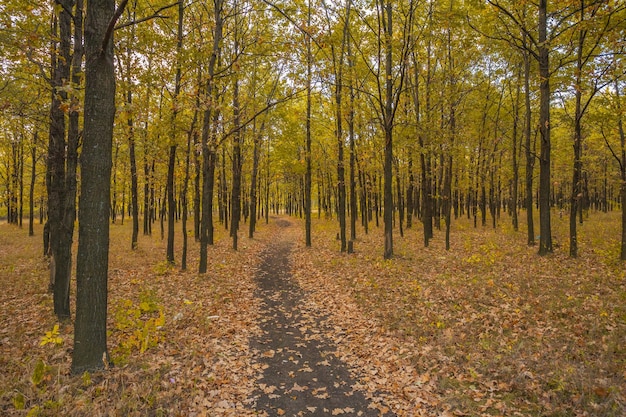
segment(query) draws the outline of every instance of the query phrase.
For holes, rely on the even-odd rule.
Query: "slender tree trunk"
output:
[[[70,78],[70,47],[72,18],[70,13],[73,7],[73,2],[57,0],[57,4],[62,6],[58,16],[59,39],[59,54],[53,67],[53,95],[51,107],[51,117],[48,153],[48,199],[50,230],[50,245],[54,262],[54,309],[56,316],[61,320],[70,318],[69,298],[71,267],[71,244],[73,231],[68,231],[64,223],[66,214],[67,193],[66,184],[66,123],[65,114],[61,106],[68,98],[67,93],[62,88]]]
[[[413,152],[411,146],[408,149],[408,182],[406,194],[407,213],[406,220],[406,228],[409,229],[412,227],[412,220],[414,208],[414,185],[415,179],[413,171]]]
[[[194,146],[193,150],[195,171],[194,176],[194,195],[193,199],[194,203],[194,238],[198,243],[200,240],[200,231],[201,209],[201,202],[200,198],[201,194],[200,190],[201,178],[201,162],[199,156],[198,145],[201,145],[198,141],[199,137],[198,133],[194,132],[193,136]]]
[[[238,245],[238,233],[241,214],[241,178],[242,174],[241,151],[241,145],[242,137],[240,127],[239,89],[239,79],[237,78],[234,82],[233,96],[234,128],[236,132],[233,136],[232,174],[231,210],[231,227],[230,231],[233,242],[233,249],[237,251]],[[236,42],[235,50],[239,49]]]
[[[181,261],[181,270],[187,270],[188,237],[187,229],[188,209],[188,186],[190,178],[190,166],[192,137],[194,133],[197,116],[197,111],[196,109],[192,122],[191,127],[187,135],[187,146],[185,156],[185,172],[183,182],[183,188],[181,193],[182,207],[182,215],[181,219],[182,227],[182,233],[183,239]]]
[[[530,57],[528,52],[524,52],[524,82],[525,104],[525,118],[524,127],[525,147],[526,169],[525,174],[526,196],[525,202],[527,226],[527,243],[530,247],[535,244],[533,208],[533,181],[534,157],[531,146],[531,124],[532,116],[531,111],[530,88]]]
[[[169,157],[167,179],[167,194],[168,228],[167,240],[166,259],[169,264],[174,264],[175,260],[174,253],[175,217],[176,206],[174,188],[174,174],[176,162],[176,150],[177,146],[176,139],[176,133],[177,129],[176,124],[177,116],[179,109],[178,97],[180,93],[182,76],[181,71],[181,57],[183,41],[183,28],[184,4],[182,0],[179,0],[178,5],[177,45],[176,50],[177,55],[174,93],[172,99],[173,105],[172,114],[170,122],[170,142]]]
[[[448,155],[443,190],[443,195],[445,223],[445,244],[446,250],[450,250],[451,213],[452,205],[452,186],[453,164],[453,152],[456,136],[456,86],[455,63],[452,53],[452,37],[451,30],[447,29],[447,44],[448,65],[450,89],[449,120],[450,147],[448,151]],[[451,13],[454,5],[451,1],[450,6]]]
[[[342,41],[338,58],[333,50],[333,67],[335,78],[335,113],[336,123],[335,130],[338,155],[337,164],[337,198],[338,208],[337,206],[340,230],[341,252],[347,251],[346,222],[346,196],[345,173],[343,125],[343,109],[342,105],[343,85],[343,74],[345,54],[348,41],[350,12],[351,8],[351,2],[348,2],[346,8],[346,18],[344,22]]]
[[[33,138],[31,148],[31,173],[29,193],[29,236],[34,236],[34,192],[36,180],[36,148],[38,140],[38,131],[34,131]]]
[[[551,163],[550,159],[551,155],[551,148],[550,133],[551,129],[550,120],[550,93],[549,51],[547,42],[547,0],[539,0],[539,7],[538,38],[539,45],[538,49],[539,61],[540,89],[540,126],[541,142],[540,165],[539,200],[540,222],[540,236],[539,255],[545,255],[552,252],[551,220],[550,205],[550,193],[551,179],[550,175]]]
[[[398,220],[399,226],[399,232],[401,237],[404,237],[404,212],[403,191],[402,180],[399,167],[399,163],[397,159],[396,159],[394,164],[396,173],[396,192],[397,204],[396,202],[397,207],[399,222]]]
[[[518,138],[521,90],[521,71],[518,71],[518,79],[514,102],[512,136],[512,170],[513,172],[510,210],[512,217],[512,224],[515,231],[518,231],[519,227],[518,210],[518,203],[519,193],[518,189],[519,183],[519,173],[518,150]]]
[[[311,232],[312,210],[312,193],[311,189],[312,183],[311,148],[312,141],[311,138],[311,116],[312,64],[311,41],[310,33],[306,33],[307,65],[306,94],[307,95],[306,108],[306,142],[305,157],[306,161],[305,184],[305,244],[307,248],[312,246]],[[311,0],[308,0],[307,7],[307,24],[310,28],[311,22]],[[318,216],[321,209],[321,207],[318,207]]]
[[[619,163],[620,169],[621,184],[620,187],[620,198],[622,219],[621,232],[621,245],[620,258],[622,261],[626,261],[626,136],[623,124],[620,84],[616,78],[614,84],[617,108],[618,120],[618,132],[620,140],[620,154],[617,162]]]
[[[167,198],[167,240],[166,259],[168,263],[173,265],[175,263],[174,256],[174,245],[175,223],[175,209],[174,186],[174,173],[176,158],[176,143],[170,146],[169,151],[166,198]],[[164,203],[162,212],[165,211],[165,205]]]
[[[211,128],[211,113],[213,109],[210,107],[204,111],[202,135],[201,139],[203,156],[202,212],[200,242],[200,254],[199,273],[206,273],[207,269],[207,253],[209,241],[209,233],[212,233],[212,213],[212,199],[214,176],[214,159],[215,151],[213,142],[209,147],[209,136]],[[214,4],[215,18],[215,22],[213,42],[213,47],[208,67],[208,77],[205,92],[205,97],[213,97],[214,75],[222,37],[223,20],[222,15],[222,6],[223,0],[215,0]]]
[[[385,85],[386,97],[383,122],[384,122],[385,145],[384,152],[384,234],[385,238],[384,253],[384,259],[389,259],[393,257],[393,204],[392,181],[393,145],[393,97],[392,38],[393,32],[392,21],[392,2],[388,0],[384,7],[383,20],[386,18],[385,31],[385,75],[386,81]]]
[[[256,227],[257,215],[259,210],[258,205],[259,195],[258,191],[259,187],[258,170],[259,172],[259,155],[260,151],[261,135],[263,131],[263,123],[259,132],[256,132],[256,127],[253,127],[253,138],[254,142],[253,147],[253,163],[251,176],[250,193],[250,211],[249,234],[249,238],[253,238]]]
[[[265,221],[267,225],[269,222],[269,217],[270,201],[269,203],[270,195],[270,184],[271,186],[270,177],[271,170],[270,164],[271,160],[270,155],[270,145],[271,141],[268,137],[267,141],[267,148],[266,152],[267,156],[266,173],[265,196]]]
[[[128,139],[129,145],[129,153],[131,180],[131,195],[132,225],[131,248],[133,250],[137,249],[138,243],[139,218],[138,197],[138,179],[136,159],[133,120],[130,116],[128,120],[129,135]],[[148,175],[145,171],[146,183],[144,190],[144,234],[147,234],[146,222],[149,221],[148,198]],[[132,101],[132,94],[129,87],[128,94],[128,101]]]
[[[19,144],[19,204],[19,227],[22,228],[23,226],[23,205],[24,183],[24,139],[23,134]]]

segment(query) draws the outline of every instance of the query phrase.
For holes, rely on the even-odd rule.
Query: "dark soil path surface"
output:
[[[251,341],[251,347],[262,370],[258,380],[258,388],[255,394],[257,410],[271,416],[380,416],[380,411],[372,406],[364,393],[353,389],[354,382],[345,364],[334,356],[335,346],[325,337],[324,318],[304,310],[302,300],[307,296],[291,277],[289,258],[292,245],[288,233],[284,233],[262,253],[262,261],[256,278],[258,285],[257,295],[262,301],[261,336]],[[290,227],[290,223],[285,220],[276,220],[281,229]]]

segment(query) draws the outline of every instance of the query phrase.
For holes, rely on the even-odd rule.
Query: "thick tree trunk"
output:
[[[111,0],[90,0],[87,6],[85,33],[86,63],[85,68],[84,138],[81,159],[82,191],[80,197],[78,254],[77,259],[77,289],[74,346],[72,357],[72,373],[77,374],[107,366],[109,359],[106,340],[108,257],[109,241],[110,184],[113,128],[115,113],[115,79],[112,32],[107,40],[107,28],[114,23],[115,2]]]

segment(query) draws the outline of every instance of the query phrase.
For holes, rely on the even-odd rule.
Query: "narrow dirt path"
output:
[[[256,295],[261,299],[263,307],[260,327],[263,335],[251,341],[251,347],[262,373],[258,378],[258,388],[254,395],[257,411],[266,412],[268,416],[380,416],[380,412],[370,404],[364,393],[353,389],[354,382],[345,364],[335,357],[336,347],[324,336],[325,330],[320,323],[324,319],[304,310],[302,300],[307,296],[292,278],[289,260],[292,244],[290,233],[282,233],[262,254],[262,261],[256,276],[258,287]],[[292,225],[287,221],[279,219],[276,224],[285,230]]]

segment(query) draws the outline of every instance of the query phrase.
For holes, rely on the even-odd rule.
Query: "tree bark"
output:
[[[174,255],[175,215],[176,206],[175,208],[174,173],[176,161],[176,151],[177,145],[173,144],[169,148],[168,170],[167,177],[167,237],[166,260],[172,266],[175,262]]]
[[[620,198],[622,219],[621,232],[621,243],[620,258],[622,261],[626,261],[626,136],[623,124],[622,108],[621,103],[621,96],[620,85],[617,79],[615,79],[614,84],[616,99],[618,119],[618,132],[620,140],[620,154],[621,162],[618,158],[618,162],[620,167],[620,177],[621,181],[620,188]]]
[[[178,1],[178,24],[177,28],[176,65],[175,82],[174,93],[172,98],[173,106],[170,124],[170,144],[167,181],[168,231],[167,238],[166,259],[169,264],[175,264],[174,250],[175,220],[176,203],[174,189],[174,174],[176,162],[176,151],[177,147],[176,136],[177,129],[176,124],[179,104],[178,99],[181,88],[182,70],[181,65],[182,57],[181,57],[183,41],[183,28],[184,4],[182,0]]]
[[[384,125],[385,143],[384,152],[384,254],[384,259],[389,259],[393,257],[393,203],[392,182],[393,146],[393,86],[392,63],[392,38],[393,34],[392,19],[392,2],[388,0],[384,7],[383,21],[386,20],[385,27],[385,74],[386,82],[385,84],[386,96],[383,121]]]
[[[538,36],[538,56],[540,83],[540,127],[541,143],[540,166],[539,200],[540,222],[540,236],[539,255],[545,255],[552,252],[551,218],[550,207],[550,193],[551,179],[550,175],[551,163],[551,147],[550,134],[551,130],[550,119],[550,92],[549,51],[547,41],[547,0],[539,0],[539,7]]]
[[[311,106],[312,72],[311,34],[307,32],[306,37],[307,65],[306,92],[306,133],[305,156],[306,162],[304,199],[305,197],[305,247],[312,247],[311,231],[312,213],[312,177],[311,154]],[[307,4],[307,24],[309,28],[311,24],[311,1],[309,0]],[[318,207],[318,214],[321,210],[321,207]]]
[[[525,117],[524,128],[525,148],[526,168],[525,175],[526,197],[525,201],[527,228],[527,243],[530,247],[535,244],[533,205],[533,173],[535,160],[531,145],[531,124],[532,116],[531,112],[530,87],[530,57],[528,52],[524,51],[523,55],[524,63],[524,82],[525,104]]]
[[[202,170],[203,174],[202,197],[202,205],[200,243],[200,252],[199,273],[206,273],[207,269],[207,253],[209,241],[209,234],[212,227],[212,200],[214,176],[214,157],[215,153],[214,144],[209,145],[209,138],[211,127],[211,121],[212,107],[210,106],[204,111],[202,135],[201,139],[203,158]],[[214,4],[215,18],[215,24],[212,53],[211,54],[208,67],[208,77],[205,89],[205,97],[209,98],[213,98],[214,78],[216,64],[221,44],[223,24],[222,9],[223,0],[215,0]]]
[[[238,75],[234,82],[233,95],[233,109],[234,115],[233,120],[234,128],[236,132],[233,136],[232,174],[231,210],[231,226],[230,231],[233,241],[232,246],[234,250],[238,250],[238,233],[241,214],[241,178],[242,174],[241,149],[241,144],[242,138],[240,126],[239,89],[239,82]],[[236,41],[235,51],[239,48]]]
[[[85,29],[85,43],[86,59],[85,72],[84,141],[81,159],[82,189],[79,202],[79,237],[77,263],[77,287],[75,331],[71,370],[74,375],[108,366],[109,360],[106,340],[108,255],[109,245],[110,188],[113,127],[115,113],[115,79],[112,32],[108,42],[104,41],[109,27],[114,25],[115,0],[90,0],[87,6]]]
[[[29,193],[29,236],[34,236],[34,191],[36,180],[36,161],[37,150],[36,148],[38,140],[38,131],[34,131],[31,147],[31,173]]]
[[[48,154],[48,199],[50,230],[50,246],[55,265],[54,274],[54,311],[59,320],[70,319],[69,298],[71,270],[71,245],[73,230],[73,221],[70,231],[65,223],[66,217],[67,191],[66,186],[66,126],[65,113],[62,107],[64,103],[68,98],[67,93],[61,89],[70,77],[70,64],[71,60],[70,47],[72,18],[70,12],[73,6],[72,1],[57,0],[57,4],[62,5],[58,19],[59,41],[59,56],[54,59],[52,82],[53,95],[50,113],[50,128]]]

